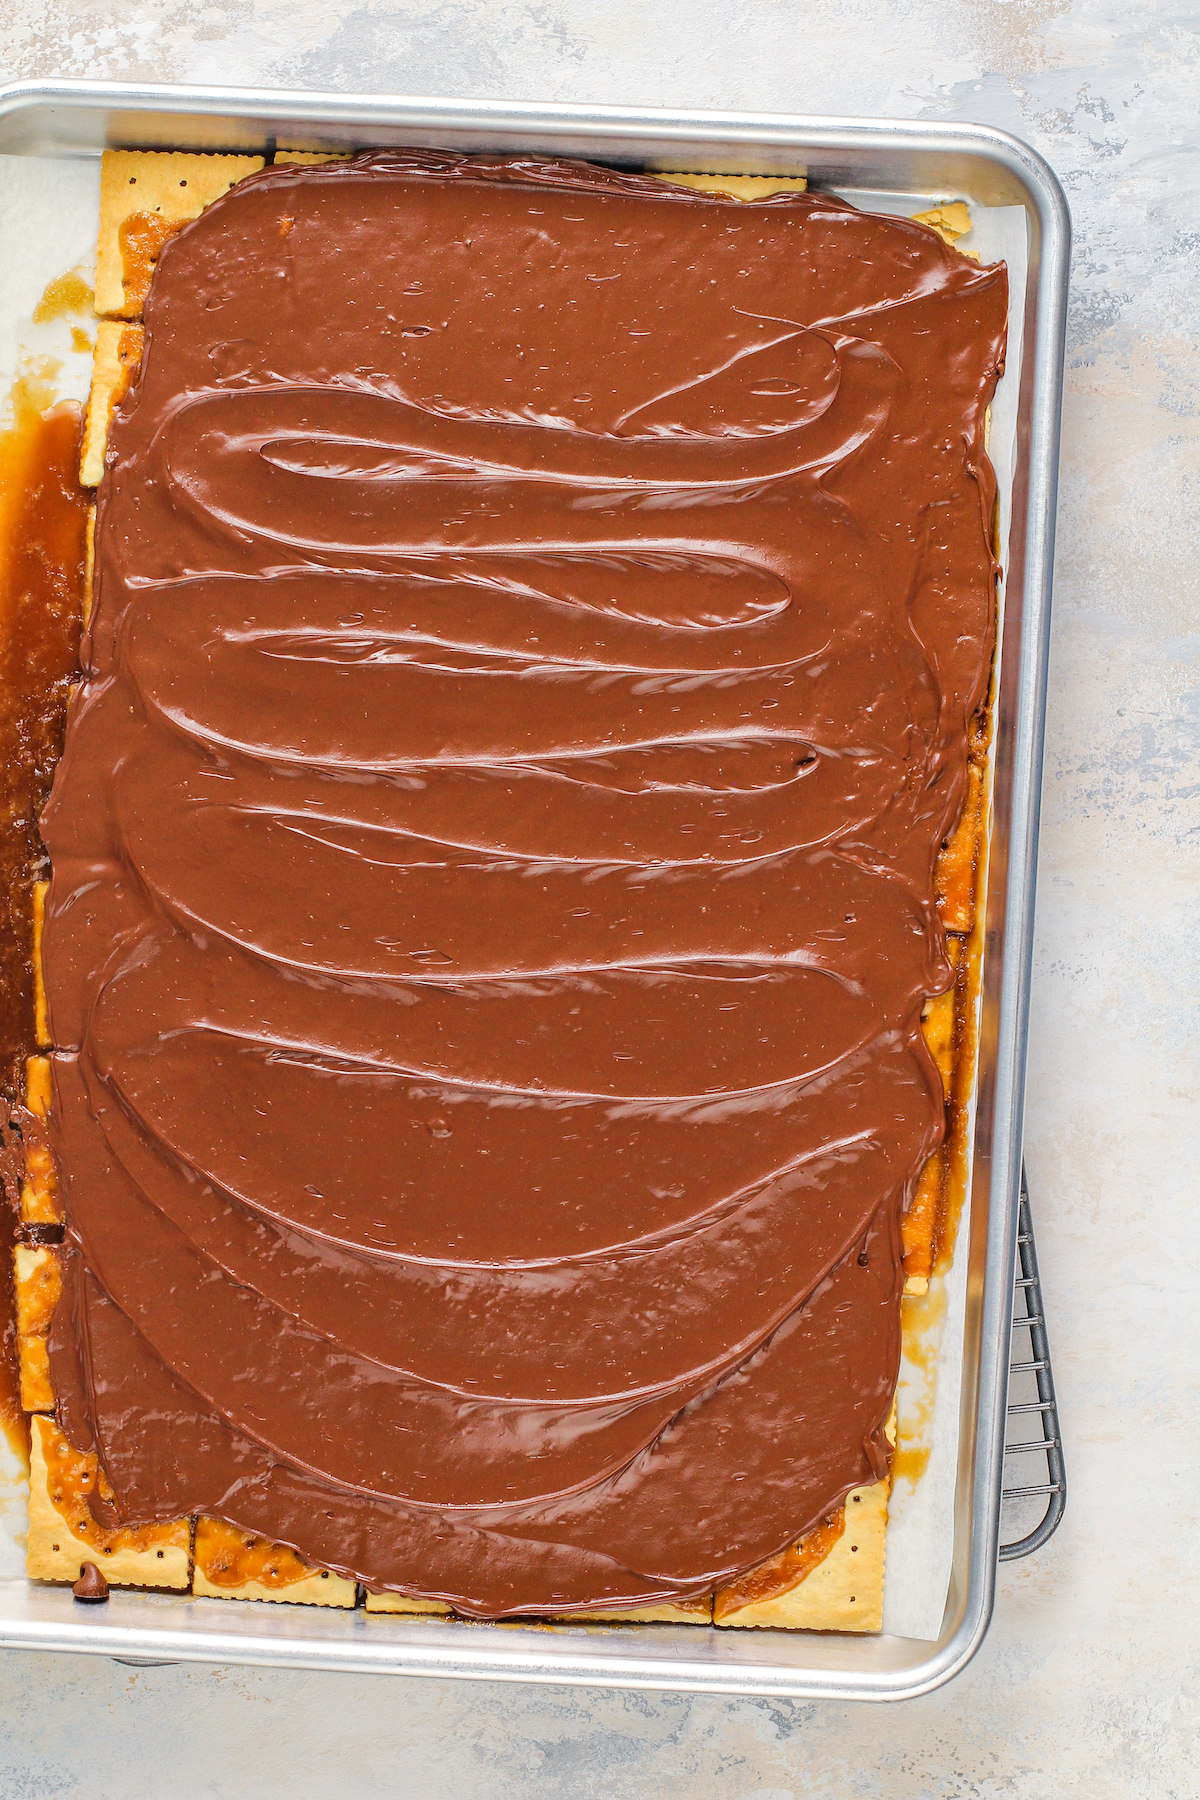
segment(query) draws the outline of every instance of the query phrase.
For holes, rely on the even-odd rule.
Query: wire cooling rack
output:
[[[1018,1270],[1015,1282],[1012,1350],[1010,1355],[1000,1561],[1015,1560],[1035,1552],[1049,1540],[1060,1522],[1066,1505],[1066,1475],[1026,1174],[1022,1167],[1018,1243]]]

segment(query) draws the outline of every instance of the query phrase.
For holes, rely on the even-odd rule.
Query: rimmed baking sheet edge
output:
[[[931,1642],[941,1633],[954,1551],[954,1504],[958,1471],[968,1235],[961,1230],[949,1267],[934,1275],[928,1302],[906,1301],[906,1328],[911,1332],[919,1307],[921,1340],[906,1345],[898,1395],[900,1448],[929,1453],[918,1481],[898,1473],[889,1513],[883,1630],[890,1635]],[[25,361],[58,360],[55,388],[62,398],[86,400],[92,360],[71,347],[69,320],[34,327],[30,317],[46,284],[69,269],[94,266],[99,187],[99,161],[0,155],[0,243],[20,246],[20,257],[8,256],[0,300],[0,397]],[[987,263],[1003,258],[1009,269],[1009,333],[1006,369],[993,403],[989,449],[999,490],[999,559],[1007,571],[1017,436],[1017,416],[1028,261],[1026,213],[1024,207],[984,208],[969,202],[974,230],[959,245]],[[0,1578],[23,1576],[27,1485],[22,1464],[6,1442],[0,1442]],[[856,205],[905,216],[935,201],[961,197],[948,192],[921,195],[844,190]],[[974,1098],[968,1123],[965,1222],[969,1215]],[[989,752],[988,819],[995,750],[995,731]],[[1004,626],[1004,576],[999,591],[999,638]]]

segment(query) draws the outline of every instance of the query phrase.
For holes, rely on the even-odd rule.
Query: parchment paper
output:
[[[81,326],[94,338],[95,319],[85,315],[32,324],[32,316],[49,282],[76,269],[91,287],[94,271],[99,199],[99,161],[0,156],[0,386],[0,429],[10,423],[9,396],[14,378],[23,365],[33,364],[50,377],[60,398],[86,399],[91,377],[91,352],[73,348],[71,326]]]
[[[926,1639],[938,1637],[945,1607],[953,1550],[953,1507],[957,1468],[966,1266],[965,1230],[947,1275],[934,1277],[929,1300],[920,1309],[920,1332],[907,1332],[898,1398],[900,1447],[929,1450],[928,1465],[918,1481],[898,1475],[889,1513],[883,1630],[896,1635]],[[0,429],[10,423],[9,393],[16,375],[29,367],[52,381],[59,397],[86,400],[91,374],[91,355],[72,346],[71,327],[81,325],[94,337],[94,320],[71,318],[34,325],[31,317],[48,283],[73,268],[93,279],[99,196],[99,161],[0,156]],[[1006,260],[1011,284],[1007,367],[993,403],[989,453],[1000,485],[1000,563],[1007,568],[1027,257],[1026,217],[1022,208],[971,208],[973,230],[958,247],[976,252],[983,263]],[[0,1576],[23,1574],[27,1484],[19,1460],[0,1436]],[[900,201],[896,196],[853,194],[855,202],[882,212],[913,213],[951,195]],[[1001,582],[1000,615],[1003,621],[1004,587]]]

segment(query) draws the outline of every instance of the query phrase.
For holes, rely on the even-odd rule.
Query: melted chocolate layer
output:
[[[899,1350],[899,1216],[944,1125],[940,1083],[920,1036],[921,1002],[951,980],[933,894],[933,860],[962,803],[966,724],[986,690],[993,638],[992,477],[982,450],[983,413],[1003,358],[1006,274],[973,267],[923,228],[813,195],[747,205],[581,165],[390,153],[247,180],[164,247],[148,303],[142,376],[115,419],[99,501],[95,611],[62,765],[42,828],[54,863],[44,955],[56,1053],[53,1128],[72,1247],[53,1357],[64,1428],[99,1447],[122,1520],[200,1510],[293,1546],[307,1559],[484,1616],[689,1596],[770,1557],[882,1470]]]

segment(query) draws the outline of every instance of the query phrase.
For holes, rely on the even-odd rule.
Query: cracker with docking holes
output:
[[[167,239],[245,176],[264,167],[264,157],[258,156],[129,151],[107,151],[102,158],[99,227],[94,306],[99,315],[125,319],[139,318],[156,259]]]
[[[215,1519],[202,1516],[196,1519],[192,1591],[196,1596],[311,1605],[350,1609],[356,1605],[357,1584],[331,1571],[315,1569],[288,1547],[274,1544]]]
[[[970,727],[966,792],[958,824],[940,852],[935,873],[935,900],[947,931],[947,951],[954,973],[953,987],[925,1004],[921,1030],[942,1076],[947,1105],[947,1136],[925,1167],[915,1196],[902,1222],[906,1295],[924,1295],[943,1247],[964,1204],[967,1175],[966,1133],[976,1056],[976,1011],[982,968],[989,807],[987,766],[991,733],[991,700]]]
[[[755,1584],[765,1588],[775,1571],[770,1564],[716,1594],[713,1624],[726,1628],[765,1627],[873,1634],[881,1629],[889,1480],[853,1491],[827,1527],[819,1527],[809,1537],[819,1539],[817,1557],[794,1584],[780,1592],[759,1594]],[[789,1555],[803,1562],[804,1541],[774,1561],[781,1579],[786,1579]]]
[[[713,1624],[725,1627],[765,1627],[874,1634],[881,1629],[887,1517],[891,1482],[889,1478],[851,1491],[844,1503],[797,1543],[714,1594]],[[895,1402],[885,1432],[894,1447],[897,1433],[897,1410]]]
[[[31,1419],[30,1490],[26,1566],[27,1576],[44,1581],[75,1582],[85,1561],[94,1562],[110,1585],[186,1589],[189,1581],[190,1522],[185,1518],[164,1524],[107,1531],[96,1523],[87,1505],[95,1482],[99,1482],[102,1494],[108,1487],[95,1454],[76,1451],[51,1418],[37,1413]]]

